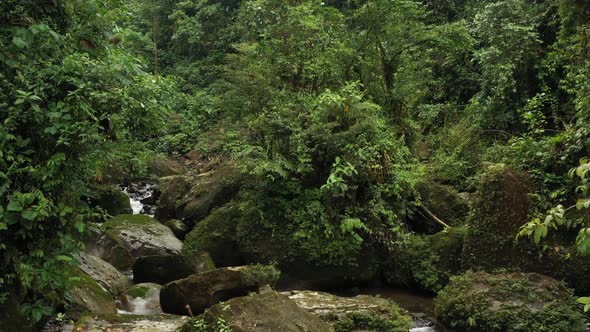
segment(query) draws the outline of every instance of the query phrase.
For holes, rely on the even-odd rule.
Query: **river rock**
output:
[[[160,157],[156,157],[148,161],[148,172],[159,177],[163,177],[182,174],[186,173],[186,169],[182,163],[176,160],[165,158]]]
[[[76,324],[74,328],[74,332],[174,332],[188,321],[188,318],[179,316],[161,314],[159,315],[151,315],[147,316],[143,315],[86,315],[81,317]]]
[[[70,290],[70,294],[72,307],[79,308],[85,311],[100,314],[112,314],[116,313],[116,308],[114,299],[112,295],[96,281],[77,267],[73,268],[73,276],[76,278],[72,282]]]
[[[213,262],[208,253],[200,253],[191,255],[173,255],[145,256],[137,258],[133,267],[133,274],[135,283],[152,282],[160,284],[164,284],[187,277],[193,274],[210,271],[215,269]]]
[[[241,173],[237,167],[231,163],[227,162],[219,165],[219,167],[212,171],[194,176],[174,176],[162,178],[160,182],[161,193],[156,212],[156,218],[162,221],[166,221],[170,219],[181,219],[193,225],[197,223],[208,215],[213,209],[226,203],[232,199],[239,190],[241,182]]]
[[[189,231],[189,229],[187,225],[183,222],[177,219],[171,219],[164,223],[164,225],[171,229],[172,231],[178,239],[183,240],[185,239],[185,237]]]
[[[534,273],[514,273],[492,274],[481,272],[468,272],[464,275],[452,278],[450,283],[440,292],[435,300],[435,314],[441,323],[461,329],[470,330],[515,332],[520,331],[536,331],[567,332],[584,331],[584,318],[577,305],[572,292],[561,282],[549,277]]]
[[[117,269],[123,271],[131,268],[135,259],[124,245],[124,243],[118,241],[110,235],[104,232],[98,224],[90,224],[90,226],[84,237],[85,248],[85,252],[93,256],[95,256],[107,262]]]
[[[76,258],[80,263],[79,268],[97,282],[111,294],[115,296],[123,292],[132,286],[131,280],[120,272],[110,264],[103,260],[95,256],[83,252],[78,254]]]
[[[119,309],[136,314],[149,315],[162,313],[159,301],[159,295],[161,287],[160,285],[152,283],[141,283],[134,286],[129,289],[119,297],[120,303],[120,307]]]
[[[273,291],[260,294],[234,298],[226,302],[211,307],[202,315],[194,319],[181,328],[179,332],[193,332],[192,326],[198,323],[205,325],[205,331],[214,331],[221,330],[220,327],[233,331],[250,332],[299,332],[303,331],[324,332],[330,332],[335,331],[330,325],[298,306],[287,297]]]
[[[216,265],[221,266],[231,266],[242,265],[244,262],[240,252],[236,237],[236,230],[240,216],[240,212],[237,203],[232,201],[216,209],[204,219],[196,225],[194,229],[186,236],[183,249],[184,253],[192,253],[204,251],[209,252]]]
[[[167,313],[178,314],[188,314],[186,307],[188,305],[194,314],[202,313],[205,309],[221,301],[225,301],[234,297],[246,295],[250,292],[254,291],[261,285],[275,283],[279,276],[279,272],[271,266],[258,266],[246,266],[222,268],[207,272],[192,275],[186,278],[171,282],[163,286],[160,295],[160,301],[163,311]]]
[[[115,215],[129,213],[133,213],[130,203],[129,197],[117,187],[108,185],[100,185],[102,186],[97,186],[90,190],[88,196],[91,205],[99,207],[107,211],[111,215]]]
[[[176,238],[171,230],[154,219],[144,215],[120,215],[103,224],[101,228],[108,235],[130,252],[133,257],[138,257],[152,255],[160,255],[179,254],[182,248],[182,242]]]
[[[292,291],[289,297],[292,300],[299,306],[334,326],[337,331],[363,331],[367,330],[376,331],[405,332],[409,331],[413,324],[412,318],[407,311],[403,310],[393,302],[386,299],[364,295],[360,295],[353,297],[339,297],[327,293],[312,291]]]

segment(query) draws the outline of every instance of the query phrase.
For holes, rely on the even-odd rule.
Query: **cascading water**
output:
[[[122,186],[122,191],[129,196],[131,207],[133,211],[133,214],[144,214],[153,217],[155,213],[155,207],[154,186],[149,183],[133,183],[128,186]]]

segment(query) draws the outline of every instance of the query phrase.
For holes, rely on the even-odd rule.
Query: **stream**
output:
[[[433,298],[426,295],[418,294],[409,290],[401,289],[379,288],[371,288],[367,289],[357,289],[339,292],[340,296],[370,295],[390,299],[397,303],[402,308],[410,312],[414,320],[414,325],[410,332],[443,332],[445,330],[437,325],[434,317]],[[155,205],[157,197],[154,196],[154,185],[149,183],[132,183],[126,186],[121,186],[121,190],[129,197],[131,206],[134,214],[143,214],[153,217],[156,209]],[[134,309],[131,311],[117,310],[122,314],[145,315],[160,313],[154,312],[150,304],[156,299],[145,299],[137,298],[127,305]]]
[[[156,197],[154,195],[154,185],[149,183],[132,183],[127,186],[121,186],[121,190],[129,197],[132,210],[133,210],[133,214],[144,214],[154,218],[156,208],[155,205],[156,201]]]

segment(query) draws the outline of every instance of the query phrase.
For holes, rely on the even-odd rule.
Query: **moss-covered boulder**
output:
[[[238,168],[230,162],[220,164],[215,170],[196,175],[176,176],[162,179],[160,184],[162,193],[158,202],[158,209],[155,216],[159,220],[164,221],[175,218],[184,220],[192,225],[196,224],[204,218],[216,207],[218,207],[230,201],[237,193],[241,185],[241,174]]]
[[[392,251],[384,261],[383,268],[383,274],[387,283],[393,286],[411,287],[434,293],[442,289],[448,282],[450,277],[461,273],[461,255],[465,236],[468,229],[464,226],[451,228],[432,235],[411,235],[403,242],[393,247]]]
[[[528,180],[526,174],[522,173],[501,165],[497,165],[488,168],[479,185],[468,221],[469,227],[465,241],[462,259],[463,265],[466,269],[478,267],[491,269],[513,265],[515,252],[513,245],[517,234],[521,226],[527,221],[530,204]]]
[[[204,219],[196,225],[192,231],[186,236],[183,249],[183,252],[187,254],[196,253],[204,251],[209,252],[215,263],[219,267],[242,265],[244,262],[239,249],[236,236],[236,230],[240,217],[240,213],[237,202],[230,202],[216,209]]]
[[[410,314],[406,311],[402,309],[393,302],[386,299],[365,295],[361,295],[354,297],[340,297],[325,293],[313,291],[292,291],[289,297],[292,300],[299,306],[331,324],[337,332],[359,331],[408,332],[414,323]]]
[[[215,266],[211,258],[208,253],[204,252],[190,255],[168,255],[146,256],[137,258],[133,266],[133,278],[136,283],[151,282],[163,285],[167,283],[187,277],[193,274],[214,270]]]
[[[165,222],[171,219],[176,219],[182,216],[183,201],[186,194],[190,189],[191,185],[188,176],[178,175],[160,178],[159,187],[159,195],[155,217],[158,221]]]
[[[72,271],[74,278],[70,286],[70,297],[72,307],[77,308],[81,310],[99,314],[107,314],[116,313],[115,301],[112,295],[91,277],[78,268],[74,267]]]
[[[84,237],[83,241],[85,245],[85,252],[93,256],[95,256],[107,262],[120,271],[127,270],[131,268],[135,259],[123,243],[119,242],[101,229],[100,225],[91,223]]]
[[[132,286],[131,280],[120,272],[110,264],[103,260],[95,256],[83,252],[77,255],[76,257],[79,262],[79,268],[97,282],[112,295],[116,296],[116,295],[120,294]]]
[[[273,291],[268,291],[260,294],[234,298],[226,302],[218,304],[210,308],[202,315],[191,320],[182,327],[178,332],[191,332],[208,331],[212,332],[229,331],[252,332],[299,332],[303,331],[324,332],[330,332],[334,331],[330,325],[298,306],[286,296]]]
[[[444,185],[431,181],[423,181],[416,184],[416,189],[419,194],[421,203],[410,216],[408,222],[413,231],[422,234],[433,234],[443,230],[443,226],[439,223],[435,221],[433,215],[453,227],[465,224],[469,210],[469,207],[467,202],[456,189],[450,186]]]
[[[296,229],[293,225],[277,222],[274,227],[260,220],[246,216],[241,216],[236,232],[240,253],[247,263],[260,263],[265,264],[276,263],[281,270],[286,281],[297,281],[298,287],[303,288],[338,288],[370,283],[376,279],[378,275],[380,262],[377,250],[367,242],[361,245],[358,250],[350,249],[354,246],[348,242],[334,240],[339,234],[334,234],[330,242],[321,234],[314,234],[315,238],[302,240],[295,237]],[[328,252],[332,249],[328,246],[345,246],[337,249],[350,251],[346,258],[340,261],[331,258]]]
[[[147,164],[149,173],[158,177],[163,177],[175,175],[180,175],[186,173],[186,170],[184,166],[180,161],[172,159],[161,157],[156,157],[149,160]]]
[[[74,328],[74,332],[160,332],[174,332],[188,321],[188,317],[161,314],[157,315],[130,315],[124,314],[102,315],[92,315],[88,314],[81,317],[76,323]]]
[[[119,309],[135,314],[148,315],[163,313],[162,312],[159,301],[159,296],[161,285],[153,283],[141,283],[136,285],[135,285],[126,291],[118,297],[119,301]]]
[[[454,277],[446,288],[440,292],[435,300],[435,313],[439,321],[445,325],[467,330],[479,331],[518,332],[532,331],[541,332],[567,332],[584,331],[584,319],[578,308],[570,290],[563,283],[549,277],[534,273],[524,273],[490,274],[482,272],[469,272],[461,276]]]
[[[111,219],[102,225],[101,228],[105,233],[130,252],[133,257],[137,257],[153,255],[162,255],[179,254],[182,248],[182,242],[176,238],[171,230],[154,219],[144,215],[120,215]]]
[[[90,205],[95,207],[99,207],[107,211],[111,215],[115,215],[133,213],[130,203],[129,197],[116,186],[103,185],[93,187],[88,194]]]
[[[175,219],[170,219],[164,223],[164,225],[171,229],[174,234],[178,239],[183,240],[184,240],[187,234],[190,230],[188,226],[183,222],[181,220]]]
[[[161,306],[164,312],[174,314],[188,314],[186,306],[188,305],[193,313],[197,314],[201,313],[207,308],[221,301],[224,301],[234,297],[246,295],[250,292],[254,291],[261,285],[275,283],[279,276],[279,272],[273,266],[247,266],[222,268],[207,272],[192,275],[186,278],[169,283],[163,286],[160,295],[160,300]]]

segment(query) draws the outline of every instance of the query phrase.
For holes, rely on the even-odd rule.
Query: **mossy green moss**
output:
[[[465,236],[467,232],[467,226],[451,228],[430,236],[420,235],[412,235],[394,248],[392,253],[384,263],[384,277],[389,284],[396,286],[408,286],[431,292],[436,292],[442,289],[448,282],[450,277],[461,272],[461,255]]]
[[[89,196],[91,205],[97,206],[107,211],[111,215],[115,215],[131,213],[133,212],[130,204],[130,200],[128,196],[118,188],[110,185],[98,185],[91,189],[88,195]]]
[[[240,212],[237,203],[230,202],[216,209],[203,220],[197,224],[193,230],[186,236],[184,244],[183,251],[186,254],[196,253],[204,251],[208,252],[219,267],[241,265],[243,262],[239,250],[236,237],[236,230],[240,217]]]
[[[488,168],[479,185],[468,221],[469,228],[466,236],[462,258],[464,268],[476,268],[493,269],[501,267],[513,266],[515,252],[513,245],[517,234],[521,226],[527,221],[530,204],[528,179],[526,175],[501,165],[497,165]]]
[[[469,272],[461,276],[453,277],[450,284],[443,290],[439,294],[435,301],[435,313],[440,322],[446,325],[470,331],[526,332],[530,331],[543,332],[568,332],[583,331],[584,325],[584,318],[577,307],[571,292],[563,283],[548,277],[533,273],[490,274],[482,272]]]
[[[74,280],[71,281],[71,298],[73,306],[80,307],[91,312],[104,314],[115,313],[116,309],[113,297],[94,280],[76,267],[72,267],[71,272]]]

